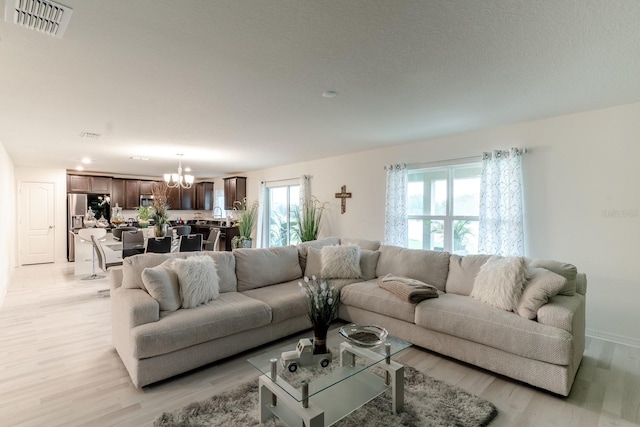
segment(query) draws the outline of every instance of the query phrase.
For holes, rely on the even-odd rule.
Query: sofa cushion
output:
[[[360,251],[360,262],[361,278],[364,280],[370,280],[376,278],[376,269],[380,253],[379,251],[365,250],[364,249]],[[321,250],[311,247],[307,248],[307,256],[306,267],[304,275],[310,278],[313,276],[320,277],[322,267]]]
[[[340,245],[340,238],[336,237],[327,237],[327,238],[310,241],[301,243],[297,245],[299,259],[299,263],[303,272],[306,268],[307,256],[307,248],[312,247],[320,250],[323,246],[332,245]]]
[[[216,298],[219,296],[219,281],[215,263],[210,257],[198,255],[190,256],[185,259],[178,258],[174,260],[173,267],[176,273],[180,287],[180,293],[182,300],[182,308],[187,309],[192,308]]]
[[[341,295],[342,304],[359,308],[409,322],[414,323],[415,314],[414,312],[416,304],[412,304],[405,300],[378,286],[376,280],[371,280],[365,282],[353,283],[342,288]]]
[[[514,313],[495,308],[466,296],[451,294],[442,294],[439,298],[422,301],[415,308],[415,324],[434,331],[454,336],[485,345],[527,358],[560,365],[572,364],[572,335],[567,331],[525,319]]]
[[[265,303],[271,308],[272,316],[272,323],[278,323],[298,316],[307,314],[307,309],[306,298],[298,285],[298,280],[288,282],[244,291],[243,294],[250,297]]]
[[[154,267],[163,263],[165,260],[173,258],[186,258],[189,256],[193,256],[193,252],[181,253],[159,254],[153,253],[141,254],[123,259],[122,276],[122,287],[133,289],[145,289],[143,284],[141,275],[144,268]],[[202,254],[206,254],[216,262],[219,281],[220,292],[233,292],[237,291],[237,284],[235,268],[235,256],[230,252],[223,252],[203,251]]]
[[[517,311],[517,305],[523,290],[526,279],[525,272],[524,261],[522,257],[507,257],[493,256],[483,264],[475,279],[473,289],[470,296],[492,306],[508,311]]]
[[[356,245],[339,245],[335,246],[324,246],[321,250],[321,266],[320,277],[328,279],[353,279],[360,278],[362,274],[360,266],[360,247]]]
[[[529,268],[527,274],[529,279],[525,285],[523,292],[517,307],[517,313],[524,318],[532,320],[536,318],[539,308],[544,305],[563,288],[566,282],[566,278],[549,270],[542,268]]]
[[[446,292],[456,294],[468,296],[473,289],[474,281],[482,266],[492,255],[472,255],[462,256],[451,254],[449,264],[449,271],[446,283]]]
[[[302,271],[299,262],[298,249],[294,246],[285,246],[272,248],[250,249],[246,248],[240,249],[236,249],[232,252],[236,258],[236,273],[238,284],[238,291],[244,291],[270,285],[291,281],[302,277]]]
[[[436,287],[439,291],[444,291],[449,267],[449,253],[436,251],[409,249],[394,246],[382,245],[376,271],[376,276],[381,277],[388,274],[407,277],[418,280]]]
[[[381,241],[377,240],[370,240],[355,238],[340,238],[340,245],[355,245],[359,246],[362,250],[370,250],[375,251],[379,250],[381,245]]]
[[[174,259],[170,258],[159,265],[154,267],[145,268],[142,272],[142,279],[145,288],[150,295],[158,302],[160,311],[166,311],[171,312],[181,308],[181,301],[180,289],[177,275],[173,268]]]
[[[161,355],[247,330],[264,326],[269,324],[271,320],[271,309],[267,304],[236,292],[227,292],[205,304],[188,310],[180,310],[162,315],[159,321],[138,326],[131,330],[131,336],[134,342],[132,356],[139,359]]]
[[[566,295],[570,296],[575,294],[576,290],[576,283],[577,269],[575,265],[557,261],[544,259],[530,259],[527,265],[532,268],[544,268],[562,276],[566,278],[567,280],[564,286],[557,295]]]

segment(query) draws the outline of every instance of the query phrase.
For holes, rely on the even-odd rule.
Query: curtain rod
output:
[[[417,163],[401,163],[411,168],[432,166],[441,165],[446,165],[452,163],[462,162],[464,161],[475,160],[479,162],[482,161],[483,154],[475,156],[471,156],[451,159],[447,159],[429,162]],[[522,154],[527,153],[527,148],[517,148]],[[385,170],[389,167],[385,165],[384,168]]]
[[[287,179],[269,180],[265,181],[261,181],[262,184],[277,182],[287,181],[298,180],[301,178],[287,178]]]

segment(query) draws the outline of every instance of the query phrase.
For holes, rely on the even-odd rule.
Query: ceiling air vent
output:
[[[68,26],[73,10],[68,7],[49,0],[6,0],[5,15],[5,20],[58,38],[62,38]]]

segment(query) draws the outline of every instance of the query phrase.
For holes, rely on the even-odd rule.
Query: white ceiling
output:
[[[405,0],[222,0],[61,0],[74,11],[67,31],[62,40],[0,21],[0,140],[16,164],[73,169],[85,155],[95,160],[86,170],[155,176],[177,167],[177,153],[184,153],[183,165],[192,167],[197,178],[211,177],[425,139],[443,135],[640,101],[640,2],[636,0],[464,0],[409,1]],[[103,134],[99,139],[80,138],[81,131]],[[326,89],[339,92],[335,99],[321,96]],[[131,156],[148,157],[149,161],[131,160]]]

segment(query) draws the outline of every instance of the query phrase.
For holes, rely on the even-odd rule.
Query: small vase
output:
[[[314,333],[313,346],[313,354],[324,354],[328,352],[326,340],[328,331],[328,326],[324,325],[313,325],[312,329]]]
[[[154,234],[156,238],[160,238],[165,237],[168,235],[168,231],[169,227],[168,224],[155,224],[154,227]]]

